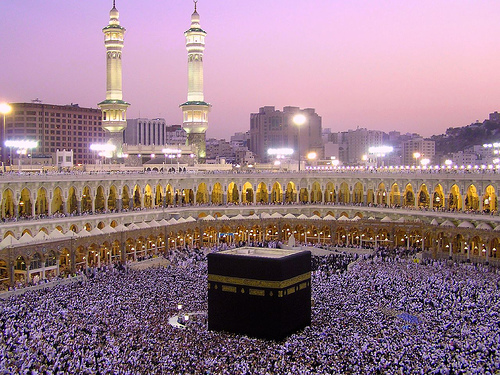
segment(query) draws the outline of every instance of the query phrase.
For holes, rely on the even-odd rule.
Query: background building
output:
[[[250,116],[250,149],[255,155],[257,161],[262,162],[268,161],[267,150],[271,148],[292,148],[295,156],[300,151],[302,161],[308,153],[313,151],[317,153],[318,158],[323,158],[322,126],[321,117],[317,114],[313,108],[300,109],[299,107],[294,107],[288,106],[283,108],[283,111],[276,110],[274,106],[266,106],[260,108],[258,113],[252,113]],[[299,113],[304,114],[307,120],[305,124],[300,128],[293,123],[293,117]]]
[[[124,143],[131,145],[157,145],[180,144],[186,144],[187,135],[181,125],[174,125],[168,126],[164,118],[149,119],[145,118],[139,118],[135,119],[127,119],[127,127],[124,132]]]
[[[78,104],[60,105],[44,104],[37,101],[32,103],[10,103],[12,110],[6,117],[6,136],[1,139],[2,146],[5,140],[33,140],[38,141],[38,147],[31,152],[35,155],[54,155],[58,150],[73,150],[75,164],[88,164],[94,162],[95,154],[90,149],[91,143],[105,143],[105,132],[101,125],[101,109],[79,107]],[[17,150],[7,150],[11,153]]]
[[[424,159],[428,159],[432,161],[435,154],[435,141],[427,140],[421,137],[417,137],[406,141],[403,144],[403,165],[420,165],[420,162]]]

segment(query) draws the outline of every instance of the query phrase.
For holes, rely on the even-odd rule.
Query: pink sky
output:
[[[498,21],[500,2],[461,0],[350,1],[338,0],[251,0],[199,0],[198,7],[202,28],[208,32],[204,59],[205,77],[205,100],[213,104],[208,137],[228,137],[236,131],[248,131],[250,114],[263,105],[313,107],[322,116],[324,128],[340,131],[361,127],[386,131],[417,132],[425,136],[444,133],[447,127],[464,125],[487,118],[489,113],[500,109],[500,59]],[[25,102],[37,98],[52,104],[78,103],[82,106],[94,107],[105,98],[105,51],[101,29],[108,23],[112,0],[65,1],[61,0],[5,0],[0,2],[0,101]],[[121,23],[127,30],[123,55],[123,79],[124,99],[132,104],[127,117],[164,117],[170,124],[181,123],[181,111],[178,107],[187,97],[187,60],[183,32],[189,28],[193,4],[191,0],[117,0]]]

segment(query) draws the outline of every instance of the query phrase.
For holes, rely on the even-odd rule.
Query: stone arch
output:
[[[369,188],[366,195],[367,197],[367,205],[373,205],[375,202],[375,197],[374,190],[370,188]]]
[[[48,203],[47,192],[45,188],[42,187],[38,189],[35,207],[35,215],[47,215],[48,213]]]
[[[53,196],[51,204],[51,210],[52,214],[56,214],[57,213],[62,214],[64,211],[64,203],[62,193],[62,191],[60,187],[56,187],[53,192]]]
[[[105,198],[104,189],[102,185],[99,185],[96,190],[95,202],[95,206],[94,211],[99,213],[103,213],[105,210]]]
[[[214,227],[210,226],[206,228],[205,228],[203,232],[203,234],[202,243],[206,246],[211,246],[217,242],[217,231]]]
[[[466,210],[477,211],[479,208],[479,197],[477,191],[477,190],[474,184],[471,184],[468,188],[465,197],[464,201]]]
[[[196,194],[196,203],[199,204],[204,204],[208,203],[208,190],[206,184],[203,182],[198,185],[198,186]]]
[[[346,182],[342,182],[339,189],[339,193],[338,200],[339,198],[339,203],[346,204],[348,204],[350,201],[350,195],[349,188]]]
[[[15,261],[14,264],[14,280],[18,282],[22,282],[23,283],[27,281],[27,264],[26,260],[24,256],[18,256]]]
[[[299,243],[305,243],[306,237],[306,229],[303,224],[299,224],[295,226],[294,230],[294,234],[295,240]]]
[[[363,190],[363,185],[359,181],[355,183],[353,190],[352,199],[354,204],[360,204],[364,203]]]
[[[309,196],[308,189],[305,187],[301,188],[300,187],[299,200],[302,203],[308,203],[308,200]]]
[[[306,234],[305,241],[307,243],[318,243],[319,241],[319,232],[320,232],[316,226],[314,225],[309,225],[311,226],[307,226],[305,233]]]
[[[87,186],[85,186],[82,193],[81,206],[81,211],[84,213],[88,213],[92,212],[92,198],[90,192],[90,188]]]
[[[182,192],[182,202],[185,204],[193,204],[194,202],[194,197],[195,199],[194,193],[192,189],[183,189]],[[208,203],[208,199],[207,197],[207,201]],[[208,192],[207,193],[208,195]]]
[[[141,189],[139,185],[137,184],[136,184],[133,192],[132,199],[133,209],[140,209],[142,206],[142,200]]]
[[[118,195],[116,186],[112,185],[111,186],[109,189],[109,192],[107,200],[107,206],[109,211],[113,211],[117,210],[118,207],[117,206]]]
[[[265,229],[264,234],[264,240],[267,241],[273,241],[278,239],[279,232],[278,229],[277,225],[273,224],[268,224]]]
[[[288,203],[295,203],[297,200],[297,191],[296,186],[294,182],[290,181],[291,182],[288,182],[285,192],[285,202]]]
[[[1,209],[1,218],[11,218],[15,216],[14,205],[15,205],[14,200],[14,195],[11,189],[10,190],[9,188],[4,190],[2,194]]]
[[[450,189],[450,191],[448,197],[448,208],[451,210],[462,210],[462,199],[458,185],[454,184]]]
[[[419,190],[418,195],[418,199],[417,201],[418,207],[423,207],[428,208],[430,204],[430,198],[428,190],[426,184],[422,184]]]
[[[75,214],[78,213],[78,202],[76,190],[72,185],[69,189],[68,193],[67,206],[67,212],[71,214]]]
[[[324,199],[326,203],[331,203],[335,202],[337,198],[336,195],[334,184],[332,182],[328,182],[326,186],[324,195]]]
[[[253,203],[254,199],[254,192],[251,184],[249,183],[251,182],[247,182],[243,185],[242,194],[242,203],[246,204],[250,204]]]
[[[497,258],[500,257],[500,255],[498,255],[498,252],[500,248],[500,242],[499,238],[495,238],[490,241],[490,245],[489,250],[490,248],[489,257],[493,258]]]
[[[217,182],[213,185],[212,192],[211,203],[215,205],[220,205],[224,203],[223,200],[223,196],[222,185],[218,182]]]
[[[122,209],[126,210],[130,210],[132,208],[131,203],[131,196],[129,188],[126,184],[122,189],[122,193],[121,198],[122,196]]]
[[[256,202],[259,203],[263,203],[267,204],[269,200],[269,195],[268,191],[267,186],[264,182],[260,182],[258,186],[257,185],[256,198]]]
[[[312,186],[310,197],[310,202],[313,203],[321,203],[322,201],[322,193],[320,184],[317,181],[313,183]]]
[[[390,194],[389,197],[390,205],[396,207],[401,206],[401,196],[398,184],[396,183],[394,183],[391,188]]]
[[[20,218],[21,217],[31,217],[32,215],[32,207],[31,194],[30,192],[27,188],[23,188],[21,191],[19,203],[19,209],[18,209]]]
[[[159,184],[157,184],[155,188],[155,193],[154,191],[155,196],[154,201],[154,206],[156,207],[160,207],[164,206],[164,200],[163,189],[161,185]]]
[[[433,199],[433,207],[437,208],[441,208],[444,207],[445,203],[444,198],[444,192],[441,184],[437,184],[435,187],[432,199]]]
[[[403,206],[408,207],[414,207],[415,205],[415,198],[412,185],[409,183],[408,183],[405,188],[405,190],[403,198]]]
[[[57,265],[57,255],[54,250],[50,250],[47,254],[45,258],[45,267],[53,267]]]
[[[498,207],[497,206],[497,199],[495,189],[492,185],[488,185],[485,190],[484,194],[482,198],[483,207],[483,211],[488,213],[491,212],[496,212]]]
[[[145,188],[144,189],[144,199],[143,197],[144,208],[148,208],[149,209],[153,207],[153,193],[152,188],[150,184],[146,184]]]
[[[8,284],[9,282],[9,277],[8,264],[5,260],[0,258],[0,284]]]
[[[281,203],[283,200],[283,192],[280,183],[276,181],[273,185],[272,187],[271,194],[271,202],[274,203]]]
[[[485,249],[484,242],[480,236],[475,236],[471,239],[470,244],[470,254],[474,256],[485,256]]]
[[[165,198],[166,196],[166,205],[174,205],[174,200],[175,196],[173,187],[169,184],[167,184],[166,189]]]
[[[380,205],[387,205],[387,191],[384,183],[382,181],[378,186],[377,192],[376,203]]]
[[[331,230],[328,226],[324,226],[320,228],[319,238],[321,243],[331,243]]]
[[[237,185],[233,182],[232,182],[228,185],[227,194],[227,202],[233,204],[238,204],[239,202],[239,193]]]

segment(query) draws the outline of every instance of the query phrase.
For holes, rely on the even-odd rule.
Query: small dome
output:
[[[471,223],[467,221],[465,221],[461,222],[458,226],[460,228],[466,228],[475,229],[475,226]]]
[[[110,11],[110,24],[115,25],[119,25],[119,12],[116,8],[115,6],[115,2],[113,0],[113,7]]]
[[[440,226],[445,227],[455,227],[455,224],[449,220],[445,220]]]
[[[194,1],[194,12],[192,13],[191,20],[191,28],[200,28],[200,17],[197,11],[197,1]]]
[[[476,228],[476,229],[491,230],[492,228],[489,224],[485,223],[483,223],[479,224]]]

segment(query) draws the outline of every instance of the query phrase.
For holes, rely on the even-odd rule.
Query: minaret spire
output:
[[[204,162],[206,155],[206,151],[205,134],[208,127],[208,114],[212,105],[204,101],[203,82],[203,55],[205,47],[205,40],[206,32],[200,27],[200,18],[197,12],[197,4],[198,0],[194,0],[194,12],[191,16],[191,27],[184,33],[186,40],[186,47],[188,54],[188,90],[187,101],[180,105],[183,112],[183,128],[187,134],[187,145],[196,148],[196,152],[199,162]]]
[[[115,6],[115,0],[113,0],[113,7],[110,12],[109,24],[103,28],[105,48],[106,46],[106,72],[107,76],[106,89],[106,99],[98,104],[102,112],[102,127],[105,131],[108,142],[114,146],[113,151],[111,156],[115,159],[122,156],[123,132],[127,125],[126,118],[126,113],[127,107],[131,104],[123,101],[122,82],[122,50],[124,43],[125,28],[119,24],[119,13]]]

